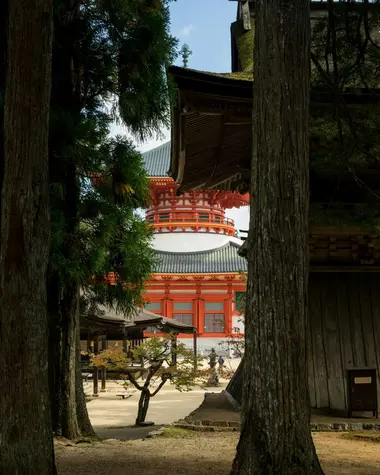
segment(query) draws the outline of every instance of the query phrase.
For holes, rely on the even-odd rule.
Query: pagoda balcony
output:
[[[219,215],[204,215],[200,214],[194,215],[174,213],[163,215],[148,215],[146,219],[160,232],[167,228],[170,232],[179,228],[184,231],[188,230],[195,231],[200,231],[204,228],[207,232],[212,231],[219,233],[222,233],[230,235],[234,235],[235,231],[235,225],[233,220]]]

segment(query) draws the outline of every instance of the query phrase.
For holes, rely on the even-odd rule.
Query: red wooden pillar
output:
[[[172,315],[170,311],[170,304],[172,304],[172,302],[170,299],[170,294],[169,296],[170,288],[170,284],[166,284],[165,287],[165,299],[162,303],[163,311],[163,316],[170,318],[172,317]]]
[[[233,298],[232,285],[230,282],[228,285],[228,300],[225,300],[224,308],[225,314],[225,334],[229,336],[232,332],[233,320],[232,315],[233,317],[232,304]]]
[[[165,316],[169,318],[173,318],[173,299],[167,299],[166,302],[166,312]]]
[[[204,314],[205,308],[205,304],[203,299],[199,299],[199,303],[198,305],[199,311],[198,320],[199,318],[199,323],[198,330],[200,335],[202,335],[204,334],[205,326]]]

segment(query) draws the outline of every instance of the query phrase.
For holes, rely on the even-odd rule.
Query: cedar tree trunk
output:
[[[306,347],[308,275],[308,205],[309,201],[308,166],[309,99],[310,89],[310,33],[309,0],[256,0],[255,5],[255,71],[253,117],[253,151],[251,189],[251,217],[248,247],[248,280],[246,314],[246,341],[242,431],[232,471],[232,475],[299,475],[322,474],[311,436],[309,421],[310,415],[307,381]]]
[[[49,246],[48,163],[48,137],[51,78],[52,26],[52,0],[14,0],[9,2],[7,71],[4,113],[4,177],[2,185],[1,211],[0,290],[0,378],[2,389],[0,393],[0,473],[24,475],[51,475],[55,473],[48,380],[48,331],[46,289],[46,276]]]
[[[77,350],[77,332],[79,332],[77,314],[79,314],[79,289],[76,283],[70,283],[65,286],[62,302],[62,349],[61,372],[61,396],[60,401],[61,405],[60,409],[61,421],[61,435],[69,439],[75,439],[80,437],[80,431],[77,419],[76,388]]]
[[[47,286],[48,302],[49,334],[49,382],[51,402],[52,424],[53,433],[60,436],[61,430],[60,426],[61,392],[61,334],[60,301],[60,281],[57,276],[53,276],[48,272]]]
[[[95,432],[93,428],[88,414],[84,391],[83,387],[82,374],[81,351],[80,332],[81,331],[77,331],[76,352],[77,357],[76,364],[76,409],[78,425],[82,436],[96,436]],[[78,311],[77,316],[77,325],[79,330],[80,320],[80,315]]]
[[[73,440],[83,435],[95,435],[88,416],[81,375],[80,342],[79,283],[74,275],[69,282],[63,282],[63,299],[61,307],[62,315],[62,346],[61,375],[62,385],[60,414],[61,412],[61,432],[63,436]],[[65,192],[65,203],[64,216],[67,224],[64,248],[65,257],[68,260],[77,258],[77,251],[74,247],[78,244],[79,206],[79,190],[74,159],[67,158],[62,179]]]

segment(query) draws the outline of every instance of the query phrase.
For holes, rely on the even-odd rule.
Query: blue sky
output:
[[[172,2],[170,7],[171,21],[171,34],[179,39],[180,46],[186,42],[189,46],[192,53],[187,67],[204,71],[227,72],[231,70],[231,58],[230,25],[236,18],[237,2],[226,0],[178,0]],[[236,229],[248,229],[249,221],[249,208],[227,210],[227,216],[235,220]],[[138,149],[143,152],[151,149],[167,141],[170,136],[169,130],[162,130],[163,137],[152,139],[142,144],[137,144]],[[125,134],[128,132],[123,127],[115,124],[112,128],[112,134]],[[181,65],[180,57],[175,64]]]
[[[189,61],[189,67],[205,71],[224,72],[230,71],[231,67],[231,58],[230,25],[236,18],[237,2],[226,0],[178,0],[171,3],[170,9],[171,15],[171,34],[180,39],[180,46],[184,43],[188,44],[193,53]],[[180,59],[176,62],[180,65],[181,61]]]

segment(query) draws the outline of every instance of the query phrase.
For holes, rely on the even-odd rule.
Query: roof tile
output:
[[[230,241],[229,243],[221,247],[207,251],[183,253],[174,253],[161,251],[157,251],[158,263],[156,266],[155,273],[172,274],[213,273],[227,273],[232,272],[236,273],[243,272],[247,272],[247,261],[238,254],[240,246]]]
[[[170,141],[149,151],[142,154],[144,162],[145,169],[148,176],[153,177],[168,177],[168,172],[170,167],[171,147],[171,143]]]

